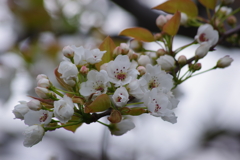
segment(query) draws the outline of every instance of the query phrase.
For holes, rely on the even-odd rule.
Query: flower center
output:
[[[127,76],[125,67],[122,67],[122,69],[118,69],[118,68],[114,71],[115,77],[116,78],[119,80],[123,81],[124,80],[125,80]]]
[[[154,76],[152,80],[151,82],[150,80],[149,86],[148,86],[150,90],[154,88],[156,88],[160,85],[159,84],[157,80],[157,77]]]
[[[155,108],[154,112],[158,112],[161,108],[158,104],[156,104],[156,108]]]
[[[208,41],[207,37],[206,39],[206,35],[207,34],[203,33],[199,36],[199,40],[202,42]]]
[[[105,89],[101,86],[98,86],[98,87],[94,89],[97,91],[103,92],[104,90]]]
[[[43,113],[43,117],[42,115],[39,120],[41,122],[45,122],[45,121],[47,118],[48,117],[47,113]]]

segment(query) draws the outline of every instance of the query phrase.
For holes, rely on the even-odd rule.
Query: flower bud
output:
[[[25,138],[24,139],[23,145],[26,147],[31,147],[41,141],[43,137],[45,132],[43,127],[40,125],[33,125],[28,127],[27,127],[24,132],[24,134],[23,132]]]
[[[197,49],[195,52],[195,55],[197,59],[203,58],[205,55],[206,57],[206,55],[208,52],[211,46],[207,43],[202,43]]]
[[[195,71],[200,70],[202,66],[201,67],[201,63],[197,63],[193,65],[193,70]]]
[[[50,86],[50,81],[49,80],[45,78],[41,78],[40,80],[39,78],[37,85],[38,87],[49,88]]]
[[[85,67],[87,66],[82,66],[80,70],[80,73],[84,75],[85,75],[89,72],[89,68]]]
[[[187,14],[186,14],[182,12],[181,13],[181,17],[180,21],[181,25],[182,25],[186,26],[188,21],[188,17]]]
[[[133,122],[131,120],[127,119],[123,119],[122,121],[118,123],[112,124],[109,126],[109,129],[112,135],[114,135],[118,136],[122,135],[131,130],[134,128],[135,128],[135,126]]]
[[[27,107],[28,105],[29,109],[36,111],[40,110],[41,108],[41,104],[39,100],[33,99],[28,102],[27,103]]]
[[[118,46],[114,49],[113,54],[115,57],[121,54],[122,52],[122,48],[119,46]]]
[[[137,53],[132,53],[130,57],[129,56],[130,60],[137,60],[139,56]]]
[[[50,91],[48,89],[41,87],[36,87],[35,90],[36,93],[39,97],[45,99],[43,98],[47,98],[50,96],[48,95]]]
[[[221,68],[225,68],[231,65],[231,64],[233,60],[229,55],[227,55],[222,58],[218,60],[217,65],[216,67]]]
[[[24,119],[24,115],[29,111],[29,109],[27,105],[27,102],[25,101],[20,101],[20,104],[19,104],[15,106],[13,111],[12,111],[15,116],[16,119],[20,119],[23,120]]]
[[[146,68],[143,66],[138,66],[137,69],[140,74],[140,75],[144,75],[146,72]]]
[[[154,34],[154,40],[157,41],[162,40],[162,36],[163,37],[161,33],[158,33]]]
[[[143,46],[142,42],[134,39],[135,40],[131,40],[130,43],[130,48],[136,51],[138,51],[142,49],[142,44]]]
[[[149,57],[150,56],[145,55],[141,55],[139,59],[138,60],[138,64],[144,66],[145,66],[150,63],[151,63],[151,61]]]
[[[173,16],[174,15],[168,14],[166,16],[167,21],[169,21]]]
[[[37,82],[38,81],[41,79],[48,79],[48,77],[44,74],[39,74],[36,78]]]
[[[233,15],[232,15],[227,18],[227,22],[230,26],[234,27],[236,25],[237,21],[236,17]]]
[[[74,56],[74,52],[73,49],[69,46],[65,46],[63,49],[63,55],[68,58],[72,58]]]
[[[120,54],[124,55],[128,54],[129,50],[129,46],[125,43],[121,43],[120,46],[122,50],[122,53]]]
[[[163,55],[165,56],[161,56],[161,57],[157,59],[157,63],[160,65],[163,70],[167,70],[168,71],[174,68],[175,66],[175,61],[173,57],[168,55]]]
[[[156,24],[160,29],[166,24],[167,20],[167,18],[163,15],[162,15],[158,16],[158,18],[156,20]]]
[[[187,63],[187,59],[186,56],[182,55],[178,58],[178,63],[181,65],[185,65]]]
[[[162,56],[166,54],[166,51],[163,49],[158,49],[156,52],[157,57],[158,57]]]

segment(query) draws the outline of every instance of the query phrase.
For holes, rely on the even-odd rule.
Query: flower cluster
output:
[[[63,48],[63,59],[54,72],[57,80],[63,89],[60,89],[54,86],[46,75],[42,74],[37,76],[37,86],[34,90],[38,96],[28,102],[20,101],[20,104],[16,105],[13,111],[16,119],[24,120],[24,123],[28,126],[24,132],[25,137],[24,146],[30,147],[41,141],[46,131],[52,131],[58,128],[64,128],[73,132],[83,123],[89,124],[93,122],[97,122],[109,128],[112,135],[121,135],[136,127],[129,116],[138,116],[142,114],[149,114],[153,116],[158,117],[173,124],[177,122],[177,118],[174,111],[179,102],[175,97],[172,91],[179,85],[191,77],[219,68],[229,67],[233,60],[228,55],[218,60],[216,65],[208,70],[196,73],[202,66],[199,60],[205,57],[209,51],[213,51],[219,40],[219,34],[220,30],[216,24],[206,23],[200,23],[192,18],[188,18],[187,12],[177,12],[173,15],[159,16],[156,21],[157,25],[162,31],[154,36],[146,30],[141,28],[134,28],[125,30],[119,33],[136,38],[128,43],[131,44],[122,43],[118,46],[115,45],[111,38],[107,37],[100,46],[99,49],[87,49],[82,46],[78,47],[71,45]],[[179,26],[180,24],[198,26],[198,30],[193,42],[192,42],[173,51],[173,39]],[[176,59],[176,55],[187,47],[196,44],[200,45],[192,58],[187,59],[185,55],[181,55]],[[142,41],[155,42],[160,45],[158,50],[148,50],[144,48]],[[108,115],[109,125],[98,120]],[[223,6],[216,7],[216,13],[223,12]],[[189,67],[185,73],[179,72],[185,67]],[[165,3],[175,3],[175,1],[168,1]],[[223,4],[231,2],[229,1],[223,1]],[[188,3],[193,6],[193,1]],[[169,30],[168,26],[172,26]]]

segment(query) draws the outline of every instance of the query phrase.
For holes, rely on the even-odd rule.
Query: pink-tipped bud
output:
[[[181,65],[185,65],[187,63],[187,59],[186,56],[182,55],[178,58],[178,63]]]
[[[227,55],[222,58],[218,60],[217,65],[218,68],[225,68],[229,66],[230,66],[233,61],[233,59],[228,55]]]
[[[163,37],[161,33],[158,33],[154,34],[154,40],[159,41],[157,40],[162,40]]]
[[[33,99],[31,100],[28,102],[27,101],[27,106],[32,110],[36,111],[41,109],[41,104],[39,100]]]
[[[167,18],[163,15],[162,15],[158,16],[158,18],[156,20],[156,24],[160,29],[166,24],[167,20]]]
[[[167,22],[168,21],[174,16],[170,14],[166,15]]]
[[[68,58],[72,58],[74,56],[74,52],[73,49],[69,46],[65,46],[63,49],[63,55]]]
[[[140,75],[144,75],[146,72],[146,68],[143,66],[138,66],[137,69],[140,74]]]
[[[163,49],[158,49],[156,52],[157,57],[158,57],[162,56],[166,54],[166,51]]]
[[[201,67],[201,63],[196,63],[195,65],[194,63],[193,70],[195,71],[200,70],[202,66]]]
[[[89,68],[85,67],[87,66],[82,66],[80,70],[80,73],[85,75],[89,72]]]
[[[115,56],[117,56],[121,54],[122,52],[122,48],[119,46],[118,46],[114,49],[113,54]]]

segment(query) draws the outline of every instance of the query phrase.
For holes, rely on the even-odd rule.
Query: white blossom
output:
[[[181,25],[182,25],[186,26],[188,21],[188,17],[187,14],[186,14],[182,12],[181,13],[181,17],[180,21]]]
[[[103,54],[107,52],[105,51],[101,51],[98,49],[94,49],[92,50],[86,50],[85,53],[86,61],[91,64],[94,64],[100,62],[102,59]]]
[[[142,66],[146,66],[146,65],[151,63],[151,61],[149,57],[150,56],[145,55],[141,55],[138,60],[138,64]]]
[[[232,12],[232,8],[224,6],[223,6],[219,9],[220,6],[218,6],[220,5],[216,6],[215,11],[216,13],[218,11],[222,14],[226,16],[230,14]]]
[[[140,83],[138,79],[134,79],[136,80],[131,81],[127,87],[128,89],[129,87],[129,94],[133,96],[138,99],[142,99],[144,95],[144,93],[140,86]]]
[[[41,79],[48,79],[48,77],[44,74],[39,74],[36,78],[37,82],[38,81]]]
[[[209,50],[211,46],[207,43],[203,43],[196,49],[195,54],[195,55],[197,58],[201,58],[205,57]]]
[[[129,99],[129,95],[128,92],[125,87],[121,87],[117,89],[114,93],[112,97],[113,101],[118,107],[122,107],[122,106],[126,105]]]
[[[70,99],[67,95],[63,95],[65,96],[61,99],[57,101],[54,101],[54,115],[61,123],[65,123],[69,121],[71,118],[74,112],[74,105],[71,98]]]
[[[219,38],[218,31],[214,30],[212,26],[209,24],[203,24],[205,25],[201,25],[198,29],[197,34],[195,37],[195,38],[198,42],[198,43],[202,44],[203,43],[207,43],[211,46],[215,45],[218,41]]]
[[[73,60],[74,58],[74,64],[79,65],[86,65],[87,63],[85,53],[86,51],[90,51],[89,50],[84,48],[85,47],[79,46],[81,47],[77,47],[73,45],[70,46],[73,51],[74,51],[74,55]]]
[[[75,64],[72,63],[68,61],[62,61],[59,66],[58,68],[58,72],[62,74],[61,77],[64,81],[66,83],[72,86],[73,85],[75,84],[74,79],[77,78],[78,70]]]
[[[126,55],[118,55],[114,61],[110,61],[108,64],[107,68],[107,72],[109,77],[109,81],[115,84],[116,87],[124,85],[130,83],[133,79],[137,79],[136,78],[139,73],[136,69],[136,65],[130,62],[129,57]]]
[[[24,115],[29,111],[29,109],[27,105],[27,102],[25,101],[19,101],[20,104],[19,104],[15,106],[13,111],[12,111],[15,116],[16,119],[20,119],[23,120],[24,119]]]
[[[74,56],[74,52],[71,46],[65,46],[63,49],[63,55],[68,58],[72,58]]]
[[[86,97],[87,97],[94,93],[94,97],[98,96],[107,92],[108,82],[109,82],[107,72],[104,70],[102,70],[99,72],[95,70],[91,70],[87,75],[87,81],[82,83],[81,82],[80,94]]]
[[[161,28],[165,25],[168,20],[167,19],[164,15],[159,15],[157,19],[156,20],[156,25],[160,28]]]
[[[26,147],[31,147],[41,141],[43,137],[45,132],[43,127],[40,125],[34,125],[27,127],[24,131],[23,133],[25,138],[24,139],[23,145]]]
[[[162,91],[155,88],[145,94],[144,99],[144,103],[147,107],[151,115],[158,117],[161,117],[163,120],[168,121],[172,123],[176,123],[177,119],[177,118],[172,110],[172,109],[177,107],[174,105],[177,105],[173,99],[169,99],[169,95],[167,95]],[[175,104],[172,104],[173,103]]]
[[[28,105],[29,109],[37,111],[38,110],[41,108],[41,104],[39,100],[33,99],[28,102],[27,103],[27,107]]]
[[[168,55],[163,55],[165,56],[161,56],[156,60],[159,65],[160,65],[163,70],[170,70],[174,68],[175,66],[175,61],[173,57]]]
[[[39,87],[47,88],[50,87],[50,83],[49,79],[45,78],[42,78],[38,80],[37,85]]]
[[[33,125],[38,124],[42,124],[46,125],[50,123],[52,118],[53,113],[46,110],[41,110],[37,111],[29,110],[24,116],[24,123],[30,126]]]
[[[111,124],[111,127],[109,127],[110,130],[112,135],[119,136],[120,136],[133,129],[134,127],[135,129],[135,124],[129,119],[123,119],[121,122],[117,123]]]
[[[220,68],[224,68],[230,66],[233,61],[233,60],[228,54],[227,56],[223,56],[225,57],[219,59],[217,63],[217,67]]]
[[[146,91],[150,90],[154,88],[164,88],[170,91],[173,86],[173,82],[172,77],[171,75],[166,73],[166,72],[160,69],[162,68],[158,65],[153,66],[149,64],[146,67],[146,73],[139,79],[140,83],[141,86],[144,91]]]

